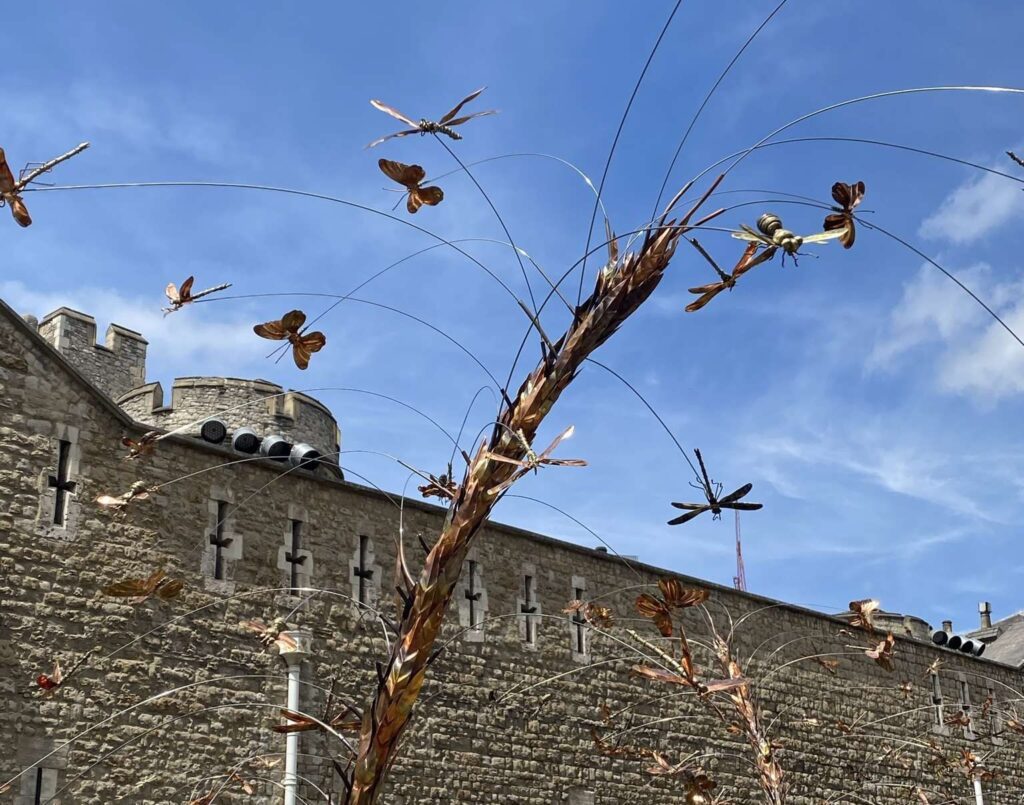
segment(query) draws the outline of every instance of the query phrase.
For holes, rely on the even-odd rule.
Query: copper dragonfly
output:
[[[711,481],[706,470],[700,451],[695,449],[695,453],[700,466],[702,476],[701,485],[689,484],[704,492],[707,502],[703,504],[674,502],[670,503],[675,508],[688,510],[686,514],[668,521],[668,525],[676,525],[685,523],[706,511],[711,511],[716,519],[720,519],[722,508],[746,511],[758,510],[762,508],[763,504],[757,503],[741,502],[741,498],[745,497],[752,489],[752,483],[747,483],[725,497],[719,497],[722,489],[722,484]]]
[[[694,312],[702,308],[721,292],[727,289],[732,290],[740,276],[758,265],[771,259],[776,254],[776,247],[770,247],[758,254],[759,244],[751,241],[748,245],[740,259],[729,274],[725,273],[699,243],[696,239],[691,239],[691,243],[712,266],[721,279],[717,282],[711,283],[702,286],[692,287],[687,290],[692,294],[696,294],[700,297],[687,305],[684,311]]]
[[[398,138],[414,134],[443,134],[454,140],[461,140],[462,136],[453,128],[478,117],[497,114],[497,110],[490,110],[456,117],[463,107],[481,94],[487,87],[482,87],[467,96],[436,122],[423,118],[417,122],[394,108],[377,99],[369,101],[373,107],[395,118],[411,127],[407,129],[382,137],[370,143],[366,148],[371,148],[393,138]]]

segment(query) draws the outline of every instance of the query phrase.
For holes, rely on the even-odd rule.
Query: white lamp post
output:
[[[287,665],[288,678],[287,697],[287,709],[300,712],[301,663],[311,656],[312,635],[306,632],[296,631],[281,632],[293,641],[293,647],[285,648],[279,643],[281,657]],[[287,733],[286,740],[285,765],[283,782],[284,792],[284,805],[296,805],[298,752],[300,733]]]

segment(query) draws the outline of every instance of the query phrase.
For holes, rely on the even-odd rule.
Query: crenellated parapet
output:
[[[91,316],[66,307],[62,307],[44,316],[38,323],[38,332],[48,342],[73,366],[102,391],[114,399],[145,382],[147,342],[141,334],[117,324],[107,326],[104,344],[97,343],[97,328],[95,319]]]
[[[336,420],[327,407],[309,395],[289,390],[269,381],[221,377],[185,377],[175,379],[172,387],[170,403],[165,402],[162,385],[158,382],[138,386],[117,399],[118,404],[134,419],[161,430],[179,430],[184,435],[199,436],[202,423],[212,418],[222,421],[228,429],[228,436],[242,428],[251,428],[259,438],[277,434],[293,444],[307,443],[332,460],[336,460],[340,445],[340,432]]]

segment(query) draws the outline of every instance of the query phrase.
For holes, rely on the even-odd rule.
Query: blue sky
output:
[[[837,610],[853,597],[878,596],[885,608],[974,627],[977,600],[991,600],[996,618],[1021,608],[1024,448],[1018,443],[1024,390],[1024,349],[921,257],[863,228],[854,250],[822,245],[796,266],[764,265],[698,314],[685,314],[686,288],[714,278],[698,256],[683,248],[653,299],[597,356],[638,386],[686,448],[699,447],[728,490],[750,480],[765,509],[742,520],[749,587],[760,594]],[[597,181],[625,103],[671,3],[348,4],[168,6],[121,2],[90,8],[41,3],[8,9],[7,27],[35,43],[7,62],[1,84],[4,147],[13,166],[50,157],[87,138],[93,147],[53,176],[62,182],[217,180],[279,185],[329,193],[387,211],[396,198],[374,164],[378,156],[423,164],[432,176],[454,168],[450,155],[429,138],[409,137],[368,152],[362,146],[396,127],[366,101],[380,97],[414,117],[438,115],[472,88],[489,86],[472,109],[499,108],[500,115],[471,122],[455,147],[465,162],[535,151],[569,160]],[[162,189],[35,193],[27,198],[36,223],[25,232],[7,224],[0,295],[19,310],[40,315],[63,303],[142,331],[150,340],[150,381],[202,373],[267,378],[293,388],[358,387],[402,398],[455,432],[485,375],[457,349],[413,322],[371,306],[345,302],[321,322],[330,343],[305,373],[270,361],[250,326],[298,305],[317,313],[324,300],[283,297],[219,301],[161,318],[162,287],[195,273],[198,287],[230,280],[236,293],[345,292],[374,272],[433,241],[429,237],[381,217],[306,199],[237,190]],[[1020,83],[1019,37],[1024,7],[976,3],[970,14],[938,12],[932,2],[790,2],[741,58],[698,122],[670,183],[670,194],[690,176],[804,113],[845,98],[920,85]],[[730,175],[723,190],[784,191],[826,199],[833,180],[867,182],[866,217],[913,243],[963,279],[1022,333],[1024,277],[1019,237],[1024,198],[1019,182],[918,155],[865,145],[832,142],[784,145],[755,152]],[[618,382],[597,369],[585,371],[550,417],[543,437],[577,426],[562,455],[587,458],[589,469],[547,470],[516,489],[565,508],[625,554],[728,585],[734,572],[732,519],[668,528],[669,501],[693,498],[689,468],[655,421]],[[647,218],[678,139],[710,85],[775,2],[684,2],[655,59],[624,130],[603,196],[615,229],[627,232]],[[782,135],[872,138],[933,150],[1014,173],[1002,152],[1024,146],[1024,96],[946,93],[885,99],[823,114]],[[524,332],[522,314],[489,277],[457,254],[442,247],[409,261],[359,292],[361,297],[411,311],[461,340],[501,379]],[[556,275],[582,255],[594,196],[578,175],[553,159],[516,156],[472,169],[497,205],[517,243]],[[344,392],[317,392],[339,417],[345,450],[380,450],[436,473],[448,459],[445,438],[406,411]],[[411,219],[446,238],[505,239],[472,182],[458,173],[443,180],[445,203]],[[592,546],[595,538],[543,505],[509,498],[496,518]],[[759,202],[722,216],[733,227],[770,208],[798,232],[815,230],[822,213],[805,207]],[[509,247],[478,241],[462,244],[521,295],[526,291]],[[388,489],[402,490],[407,473],[388,459],[354,453],[342,463]],[[701,239],[725,266],[739,255],[736,241],[710,232]],[[468,435],[487,425],[494,411],[485,391],[469,417]],[[722,195],[722,204],[773,198],[771,191]],[[544,319],[548,332],[560,332],[565,317],[553,307]]]

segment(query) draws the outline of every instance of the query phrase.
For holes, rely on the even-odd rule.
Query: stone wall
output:
[[[173,385],[170,406],[165,406],[162,385],[157,382],[135,388],[117,400],[127,413],[138,421],[162,430],[179,430],[186,435],[198,435],[202,420],[214,414],[228,425],[229,434],[239,427],[251,427],[260,437],[277,434],[294,443],[309,443],[325,455],[335,457],[340,449],[340,432],[332,414],[322,403],[301,392],[286,391],[279,385],[266,381],[216,377],[176,378]]]
[[[0,782],[39,761],[0,802],[33,803],[37,779],[63,803],[183,803],[247,756],[284,751],[284,739],[270,730],[285,699],[284,667],[238,621],[279,615],[313,634],[313,656],[305,665],[303,707],[318,716],[333,677],[338,690],[363,701],[375,685],[373,661],[385,657],[385,627],[351,599],[360,595],[392,616],[398,506],[391,497],[328,477],[299,478],[266,461],[218,468],[235,457],[230,451],[180,436],[161,441],[154,457],[126,463],[117,444],[128,417],[91,390],[6,308],[0,305],[0,446],[6,459],[0,471],[0,743]],[[747,747],[691,696],[629,676],[637,656],[622,643],[625,626],[656,634],[629,613],[638,588],[666,574],[658,569],[497,524],[483,532],[462,583],[445,631],[446,649],[432,668],[384,803],[684,803],[673,779],[646,774],[647,761],[597,755],[590,734],[605,706],[616,712],[626,741],[656,742],[671,760],[696,752],[737,805],[758,803]],[[966,747],[985,755],[1002,777],[985,787],[988,805],[1019,802],[1024,772],[1020,739],[999,729],[1024,680],[1018,671],[899,637],[894,671],[888,674],[861,652],[867,636],[838,633],[845,624],[832,617],[686,578],[713,591],[707,610],[722,629],[737,623],[735,639],[769,720],[774,718],[795,805],[835,802],[908,803],[910,783],[968,802],[972,788],[960,775],[935,771],[927,741],[936,740],[948,757]],[[188,582],[178,600],[134,605],[100,595],[100,586],[159,567]],[[301,738],[302,802],[325,802],[314,787],[337,789],[323,737],[309,732]],[[618,610],[621,624],[607,634],[588,629],[582,641],[562,610],[578,589]],[[404,513],[405,550],[416,567],[423,557],[417,539],[434,540],[444,511],[409,500]],[[75,448],[68,473],[76,483],[64,525],[54,524],[48,475],[55,473],[61,440]],[[966,692],[974,711],[974,733],[936,723],[929,665],[942,659],[938,677],[945,714],[954,712]],[[31,681],[59,658],[66,667],[86,651],[95,652],[78,673],[53,696],[41,696]],[[280,802],[281,765],[245,773],[258,780],[259,796],[249,797],[230,787],[218,802]],[[99,493],[122,493],[138,478],[160,489],[119,516],[91,503]],[[308,555],[297,581],[322,590],[308,599],[290,593],[290,537],[294,520],[302,520],[300,550]],[[210,578],[218,499],[230,503],[221,534],[234,539],[223,560],[225,579]],[[694,636],[698,664],[706,665],[703,615],[692,609],[683,618]],[[834,654],[841,664],[835,677],[812,661],[789,662],[816,652]],[[528,575],[537,612],[523,615]],[[991,690],[997,705],[982,713],[982,702]],[[844,733],[837,720],[857,727]]]
[[[97,329],[95,320],[92,316],[64,307],[47,314],[38,324],[39,334],[58,351],[96,387],[113,399],[145,382],[146,340],[138,333],[116,324],[109,325],[106,332],[105,343],[101,345],[96,342]]]

